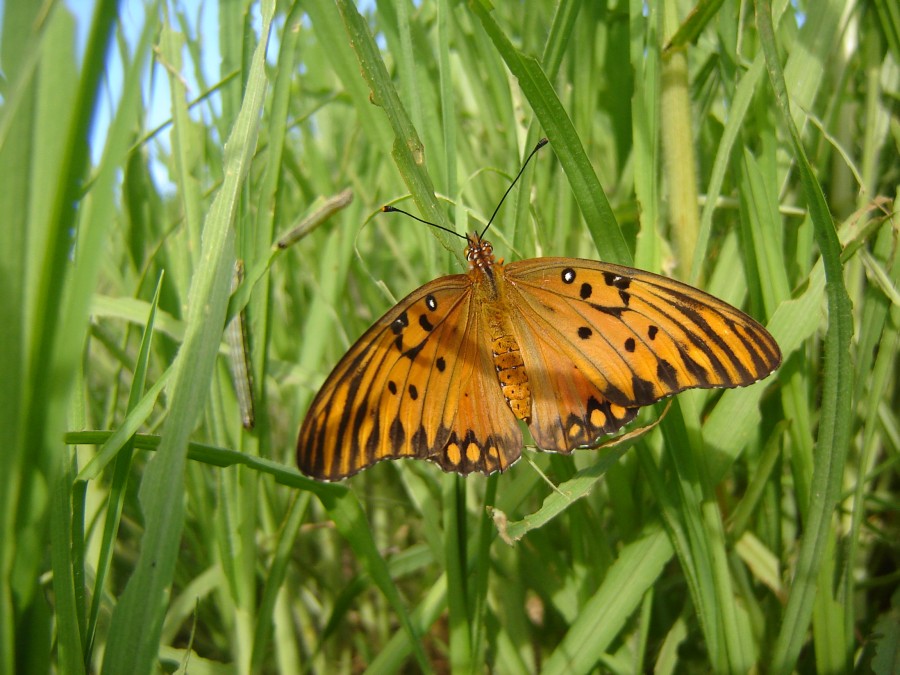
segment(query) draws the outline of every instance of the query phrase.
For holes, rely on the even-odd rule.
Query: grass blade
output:
[[[828,543],[831,517],[840,495],[841,480],[850,438],[851,395],[849,347],[853,332],[850,300],[844,285],[840,246],[824,196],[807,157],[791,115],[790,103],[779,62],[772,22],[771,8],[767,0],[761,0],[757,7],[757,21],[770,79],[783,124],[787,127],[811,216],[818,245],[823,257],[829,313],[829,325],[825,341],[824,388],[810,503],[794,581],[772,659],[773,672],[791,672],[801,651],[817,593],[830,593],[830,585],[820,588],[820,582],[825,581],[818,573],[823,561],[823,553]]]
[[[188,441],[198,407],[205,400],[225,320],[233,259],[233,214],[256,142],[256,126],[266,86],[265,51],[274,3],[264,1],[262,39],[255,52],[243,103],[227,146],[225,161],[226,178],[205,223],[201,259],[204,263],[197,271],[191,286],[185,341],[179,352],[172,388],[170,411],[163,428],[163,441],[154,462],[150,463],[141,486],[141,499],[147,526],[141,557],[113,615],[108,647],[104,657],[104,669],[113,672],[150,672],[158,652],[168,589],[171,585],[183,521],[183,482]]]

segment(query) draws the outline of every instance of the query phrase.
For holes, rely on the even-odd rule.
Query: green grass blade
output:
[[[0,422],[7,431],[8,439],[0,453],[4,466],[0,479],[0,567],[4,581],[0,585],[0,670],[13,673],[17,657],[16,632],[21,622],[17,615],[15,591],[8,582],[18,553],[13,543],[17,541],[16,505],[22,486],[32,479],[32,471],[24,460],[26,448],[24,437],[28,432],[22,421],[30,387],[25,381],[28,373],[25,364],[27,351],[31,348],[25,330],[30,290],[27,276],[28,262],[24,253],[32,224],[29,218],[29,174],[23,170],[32,160],[36,125],[33,71],[40,53],[39,42],[29,29],[36,24],[37,7],[27,4],[5,4],[3,18],[3,58],[9,90],[0,113],[0,180],[5,188],[0,191],[0,216],[5,224],[0,229],[0,270],[3,276],[3,291],[0,295],[0,377],[8,385],[0,388]],[[31,565],[30,577],[36,578],[39,573],[38,565]],[[60,458],[57,473],[63,473],[66,465]]]
[[[757,7],[757,21],[770,79],[784,124],[788,129],[813,224],[817,242],[823,257],[829,313],[829,324],[825,345],[824,387],[812,491],[813,498],[810,504],[794,582],[772,658],[773,672],[791,672],[802,647],[817,592],[830,593],[830,587],[820,588],[817,582],[822,579],[818,574],[828,540],[832,513],[839,497],[842,473],[849,442],[851,406],[850,365],[849,346],[853,331],[850,301],[844,286],[840,246],[824,196],[807,158],[791,115],[790,103],[779,62],[769,3],[764,0]]]
[[[89,617],[84,638],[85,666],[86,670],[90,668],[100,606],[111,563],[123,509],[126,488],[132,464],[133,444],[129,441],[116,454],[116,463],[114,468],[101,544],[100,558],[96,570]],[[158,306],[162,281],[161,275],[151,306],[151,310],[142,338],[131,389],[129,393],[128,409],[132,410],[139,404],[145,385],[156,310]]]
[[[280,531],[276,551],[273,557],[260,602],[253,640],[253,648],[250,666],[251,672],[260,672],[263,668],[266,651],[270,646],[275,625],[275,608],[278,592],[283,586],[290,562],[290,554],[308,507],[310,499],[308,493],[302,493],[293,501],[283,522],[283,526]]]
[[[366,522],[364,513],[355,495],[347,490],[342,491],[330,491],[319,496],[339,530],[353,548],[360,562],[390,602],[400,618],[405,630],[411,641],[414,655],[422,672],[431,671],[419,640],[417,631],[409,615],[406,611],[397,589],[391,577],[387,566],[377,549]]]
[[[466,484],[456,476],[450,475],[444,477],[443,501],[445,506],[443,528],[445,535],[445,564],[448,587],[459,591],[448,595],[447,602],[448,610],[450,650],[449,654],[451,667],[454,672],[461,673],[474,672],[476,660],[472,650],[472,613],[469,604],[469,579],[467,559]]]
[[[695,143],[693,137],[691,106],[688,88],[688,63],[686,51],[676,49],[664,53],[661,63],[660,105],[663,112],[660,116],[661,128],[663,175],[668,197],[668,217],[670,234],[680,263],[676,273],[679,278],[686,278],[688,261],[694,257],[699,229],[698,185],[696,172],[697,160]],[[674,34],[677,21],[677,4],[664,2],[661,9],[664,35]],[[680,38],[676,33],[672,39]]]
[[[81,591],[76,586],[75,563],[68,544],[72,541],[72,533],[69,525],[72,519],[73,491],[73,469],[66,470],[60,467],[57,477],[57,481],[52,487],[53,498],[50,536],[54,544],[51,548],[51,557],[54,570],[54,584],[59,615],[72,618],[59,631],[57,648],[59,663],[66,667],[67,672],[76,673],[87,672],[84,667],[83,637],[80,630],[81,622],[80,608],[75,595]],[[73,460],[60,455],[59,463],[71,464]]]
[[[615,463],[624,455],[629,445],[611,450],[604,451],[595,463],[579,472],[572,478],[561,485],[547,496],[539,510],[520,519],[501,526],[501,532],[506,540],[517,542],[531,530],[545,526],[571,506],[576,501],[589,495],[597,483],[609,469]],[[504,522],[505,516],[497,522]]]
[[[424,219],[449,228],[444,211],[440,209],[434,196],[434,186],[425,166],[424,147],[392,83],[373,38],[365,22],[352,2],[341,0],[338,4],[349,38],[356,52],[360,67],[374,98],[374,103],[383,109],[395,135],[392,151],[392,155],[403,178]]]
[[[14,166],[31,180],[21,193],[30,201],[26,212],[31,222],[22,247],[14,252],[29,256],[22,279],[27,282],[22,323],[17,328],[25,339],[16,437],[21,446],[7,464],[10,477],[22,481],[3,496],[4,511],[26,528],[19,532],[7,531],[5,562],[17,564],[8,578],[20,589],[31,587],[39,572],[27,552],[33,545],[28,539],[44,536],[50,526],[50,554],[60,630],[57,636],[59,667],[70,672],[83,671],[84,588],[75,547],[81,544],[72,528],[77,527],[83,514],[72,512],[76,502],[70,479],[76,460],[58,455],[58,436],[65,427],[82,352],[88,290],[96,283],[97,262],[81,251],[76,254],[82,265],[70,267],[74,232],[101,232],[107,223],[102,217],[96,225],[76,230],[79,200],[89,161],[86,139],[94,122],[105,54],[115,25],[115,3],[99,3],[88,36],[80,72],[73,61],[75,42],[74,19],[63,6],[46,17],[39,75],[29,94],[32,98],[31,156]],[[23,508],[42,510],[48,508],[49,520],[37,525]],[[29,596],[18,591],[23,619],[33,612]],[[35,502],[37,489],[50,492],[50,503]],[[20,665],[38,666],[38,660],[19,653]],[[37,636],[36,627],[23,624],[18,630]],[[11,644],[7,658],[16,658],[17,648]],[[28,468],[19,476],[20,461],[27,460]],[[14,25],[11,30],[33,29]],[[29,649],[42,649],[38,643]]]
[[[183,522],[183,481],[188,440],[199,407],[205,399],[224,324],[233,260],[233,214],[255,145],[257,117],[262,106],[266,83],[264,55],[275,3],[263,3],[263,39],[256,49],[243,103],[228,143],[225,159],[226,178],[205,222],[201,260],[204,264],[196,271],[189,296],[187,330],[179,355],[173,382],[169,414],[163,428],[163,441],[154,462],[150,463],[141,486],[141,501],[147,523],[142,555],[114,613],[107,650],[104,656],[104,671],[150,672],[159,649],[159,641],[166,604],[167,590],[171,584]]]
[[[579,616],[559,645],[543,665],[542,672],[546,675],[557,673],[591,673],[597,662],[615,638],[624,622],[639,608],[645,594],[662,572],[673,551],[668,539],[661,527],[657,527],[648,526],[639,538],[625,546],[597,592],[589,599]]]
[[[632,262],[632,255],[622,235],[608,201],[569,117],[540,66],[534,58],[526,56],[516,50],[481,0],[477,0],[472,7],[506,64],[517,78],[537,117],[551,141],[552,146],[564,169],[598,251],[606,260],[626,264]]]

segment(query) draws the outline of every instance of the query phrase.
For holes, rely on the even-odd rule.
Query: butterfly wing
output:
[[[570,258],[539,258],[511,263],[505,267],[506,293],[532,386],[533,404],[530,426],[537,444],[548,449],[567,451],[586,444],[585,439],[614,431],[634,417],[638,408],[688,388],[731,387],[748,385],[770,374],[781,362],[781,352],[775,340],[758,322],[728,304],[690,286],[655,274],[617,265]]]
[[[576,448],[593,445],[600,436],[613,434],[637,415],[638,406],[613,404],[591,376],[591,369],[569,357],[560,332],[550,327],[537,313],[528,310],[511,312],[511,322],[521,351],[531,390],[531,413],[528,423],[536,445],[546,451],[568,453]]]
[[[523,443],[523,434],[516,418],[503,395],[498,382],[489,343],[484,337],[484,317],[476,299],[460,352],[453,355],[453,365],[460,385],[450,387],[450,395],[444,404],[448,411],[455,410],[455,417],[451,423],[448,439],[441,451],[428,457],[437,463],[446,471],[454,471],[464,475],[476,471],[486,474],[504,470],[519,458]]]
[[[473,295],[471,278],[466,275],[452,275],[432,281],[406,297],[372,326],[349,350],[324,383],[311,405],[299,433],[297,449],[298,467],[306,474],[319,479],[333,480],[349,476],[382,459],[412,457],[431,459],[446,469],[466,473],[477,469],[486,473],[504,468],[521,453],[521,432],[496,383],[492,389],[486,375],[495,375],[483,340],[479,340],[480,313]]]

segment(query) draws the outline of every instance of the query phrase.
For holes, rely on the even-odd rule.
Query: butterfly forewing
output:
[[[333,370],[313,401],[299,434],[297,450],[298,465],[303,472],[317,478],[334,479],[350,475],[381,459],[403,456],[418,456],[423,450],[445,442],[449,434],[448,425],[441,423],[447,410],[455,408],[446,399],[451,375],[454,361],[426,346],[440,341],[448,353],[458,351],[465,338],[470,306],[470,279],[465,275],[453,275],[431,282],[411,294],[381,318],[356,342]]]
[[[586,260],[561,258],[541,258],[512,263],[505,268],[510,303],[533,330],[541,333],[614,404],[627,407],[643,406],[690,387],[731,387],[748,385],[770,374],[781,362],[781,353],[773,338],[760,324],[739,310],[701,291],[665,277],[626,267]]]
[[[431,459],[446,469],[466,473],[477,470],[487,473],[504,468],[518,457],[522,443],[521,433],[496,383],[486,343],[479,341],[481,315],[473,301],[471,276],[455,275],[439,278],[409,295],[378,321],[355,343],[334,369],[315,398],[301,428],[297,448],[297,464],[305,474],[330,481],[348,476],[382,459],[408,457]]]

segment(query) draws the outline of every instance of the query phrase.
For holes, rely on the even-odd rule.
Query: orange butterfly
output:
[[[765,328],[738,309],[693,287],[652,273],[618,265],[571,258],[537,258],[505,264],[496,258],[483,232],[466,236],[469,273],[441,277],[414,291],[378,320],[346,353],[317,394],[300,429],[296,454],[300,471],[316,479],[333,480],[347,477],[380,460],[407,457],[433,460],[446,471],[491,473],[505,470],[520,457],[524,439],[518,420],[526,421],[538,448],[563,453],[595,444],[599,437],[615,432],[634,418],[639,408],[686,389],[746,386],[767,376],[781,364],[780,347]]]

